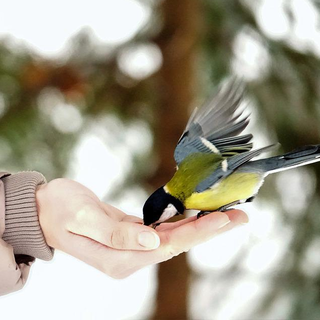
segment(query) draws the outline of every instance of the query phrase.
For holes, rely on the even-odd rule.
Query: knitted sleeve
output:
[[[50,260],[53,256],[53,249],[47,245],[39,223],[38,215],[37,211],[35,194],[37,186],[45,183],[45,179],[39,172],[22,172],[11,175],[1,178],[4,184],[5,198],[5,227],[2,239],[7,243],[13,247],[15,255],[26,255],[44,260]]]

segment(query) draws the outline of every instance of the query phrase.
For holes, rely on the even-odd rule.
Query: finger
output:
[[[163,234],[165,239],[161,241],[164,245],[167,243],[169,247],[170,251],[176,251],[178,254],[184,251],[188,251],[192,247],[198,244],[206,241],[212,238],[216,234],[218,230],[224,227],[231,222],[228,215],[224,213],[220,212],[215,212],[217,213],[207,215],[200,218],[201,219],[196,219],[175,229],[169,230]]]
[[[121,221],[126,222],[131,222],[141,224],[143,224],[143,220],[140,218],[136,216],[130,215],[125,215]]]
[[[19,280],[19,283],[20,281],[22,286],[26,283],[30,270],[31,265],[27,265],[22,263],[23,264],[19,264],[19,268],[21,272],[21,276]]]
[[[140,268],[146,265],[157,263],[170,259],[174,256],[187,251],[194,246],[209,240],[218,234],[229,230],[238,225],[247,221],[247,217],[245,213],[239,210],[233,210],[225,213],[217,212],[204,216],[199,219],[192,217],[184,220],[189,220],[188,222],[179,226],[175,229],[158,231],[161,239],[161,244],[159,248],[153,251],[147,252],[142,252],[138,253],[140,256],[138,268]]]
[[[237,210],[230,210],[223,213],[227,214],[232,223],[231,222],[230,227],[234,227],[235,224],[244,224],[248,223],[248,217],[243,211]],[[178,221],[171,223],[163,223],[155,229],[159,232],[171,230],[188,223],[197,220],[197,215],[192,216]],[[208,214],[215,214],[219,212],[217,211],[213,212]],[[228,227],[229,229],[229,225],[228,223]],[[205,216],[201,217],[202,218]]]
[[[232,210],[226,212],[230,220],[230,223],[227,225],[218,230],[218,234],[225,232],[234,228],[240,225],[247,224],[249,220],[247,214],[244,212],[240,210]]]
[[[105,212],[101,208],[97,203],[91,201],[91,203],[80,209],[77,214],[77,218],[75,222],[69,225],[69,231],[76,234],[85,236],[90,238],[112,248],[128,250],[151,250],[157,248],[160,244],[160,239],[156,231],[149,227],[137,223],[114,220],[109,215],[109,211]],[[111,208],[106,206],[103,208]]]
[[[248,218],[246,214],[239,210],[234,210],[224,213],[229,217],[230,222],[226,224],[220,218],[209,216],[200,218],[207,221],[200,222],[206,225],[210,224],[211,226],[208,237],[199,234],[203,233],[202,226],[194,233],[187,234],[189,238],[181,245],[177,244],[176,240],[180,241],[180,237],[177,233],[177,238],[172,237],[169,243],[165,243],[166,237],[162,237],[163,243],[158,249],[151,251],[120,251],[109,249],[108,253],[111,257],[116,258],[120,265],[126,264],[126,268],[121,267],[111,268],[114,270],[109,270],[109,266],[107,266],[107,273],[117,277],[120,275],[121,278],[131,274],[147,265],[161,262],[167,260],[184,251],[188,251],[192,246],[205,241],[220,233],[230,230],[240,224],[248,222]],[[163,227],[167,225],[175,225],[178,229],[187,224],[191,224],[198,223],[196,217],[192,217],[173,223],[165,223]],[[98,260],[101,260],[101,252],[100,252]],[[162,235],[167,232],[160,232],[161,237]],[[213,234],[211,228],[216,230]],[[190,231],[185,228],[184,232]],[[213,213],[218,215],[222,213]],[[130,265],[127,264],[130,260]],[[214,219],[214,223],[211,221]]]
[[[73,234],[70,238],[67,247],[65,247],[63,251],[79,259],[113,278],[117,278],[118,279],[123,278],[138,270],[141,263],[141,258],[140,254],[145,254],[151,252],[149,251],[121,250],[113,249],[87,237]]]
[[[126,222],[122,221],[124,222],[119,222],[114,225],[110,237],[110,247],[117,249],[135,250],[139,250],[156,249],[160,244],[160,239],[156,232],[152,229],[146,226],[139,224],[130,222]]]
[[[187,238],[181,246],[180,244],[175,242],[182,240],[180,236],[177,232],[176,238],[172,237],[169,243],[165,243],[165,239],[162,238],[163,244],[157,249],[152,251],[146,252],[137,251],[133,252],[131,257],[129,257],[130,261],[135,261],[135,263],[131,263],[130,267],[126,271],[125,275],[129,275],[147,265],[161,262],[167,260],[180,253],[188,250],[193,246],[209,239],[223,232],[225,232],[237,226],[248,222],[248,217],[243,211],[237,210],[232,210],[224,213],[216,212],[210,217],[202,217],[201,223],[196,222],[200,220],[195,216],[184,219],[174,223],[166,223],[162,224],[164,229],[170,225],[170,229],[173,225],[181,231],[182,227],[184,228],[183,232],[187,232],[191,231],[184,227],[185,225],[192,224],[198,224],[197,228],[199,229],[192,233],[186,233]],[[223,222],[224,218],[216,217],[222,214],[226,214],[231,222]],[[205,226],[210,225],[207,235],[202,234],[203,232],[203,223]],[[158,234],[162,235],[167,232],[163,230],[165,232],[161,232]],[[213,233],[211,229],[215,230]]]
[[[132,215],[128,215],[122,211],[108,204],[101,202],[100,205],[103,211],[108,212],[108,216],[115,220],[119,221],[133,222],[143,224],[143,220],[140,218],[136,216]]]
[[[171,230],[188,223],[197,219],[197,215],[192,216],[178,221],[171,223],[163,223],[156,228],[157,232]],[[230,210],[225,212],[233,223],[231,225],[238,223],[237,224],[247,223],[248,219],[247,215],[243,212],[238,210]],[[216,212],[208,213],[212,215],[217,213],[217,210]]]
[[[162,231],[166,231],[171,230],[183,225],[191,222],[197,219],[196,214],[195,216],[187,217],[189,218],[182,219],[178,221],[169,223],[162,223],[155,229],[159,232]]]
[[[108,213],[109,218],[110,217],[114,220],[121,221],[125,218],[126,214],[122,211],[106,203],[102,202],[99,203],[99,204],[103,211]]]

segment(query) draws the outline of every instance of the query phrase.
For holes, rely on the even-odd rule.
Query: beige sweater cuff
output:
[[[2,179],[5,189],[5,229],[2,239],[12,246],[15,254],[23,254],[44,260],[50,260],[53,256],[53,249],[46,244],[39,222],[36,204],[35,194],[37,186],[46,182],[44,177],[40,173],[34,172],[22,172],[4,178]]]

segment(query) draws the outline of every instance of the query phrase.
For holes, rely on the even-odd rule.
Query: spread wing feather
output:
[[[243,84],[239,81],[235,79],[230,81],[223,87],[203,106],[193,112],[183,133],[179,140],[174,155],[177,165],[193,152],[218,153],[225,157],[236,155],[251,150],[253,144],[249,143],[252,138],[252,134],[238,136],[246,127],[249,123],[248,116],[242,118],[242,112],[238,110],[243,98]]]

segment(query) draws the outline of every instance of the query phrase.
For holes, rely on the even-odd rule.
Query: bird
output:
[[[285,154],[256,160],[253,159],[265,152],[276,148],[279,144],[273,144],[253,150],[252,133],[241,134],[249,124],[250,114],[245,115],[245,108],[240,108],[244,101],[245,87],[242,81],[238,79],[228,79],[201,108],[195,108],[175,148],[174,157],[176,164],[176,170],[170,181],[153,192],[146,201],[143,207],[143,224],[154,228],[174,216],[182,214],[187,210],[198,210],[197,218],[216,211],[225,212],[235,205],[253,201],[265,179],[269,174],[320,161],[320,144],[304,146]]]

